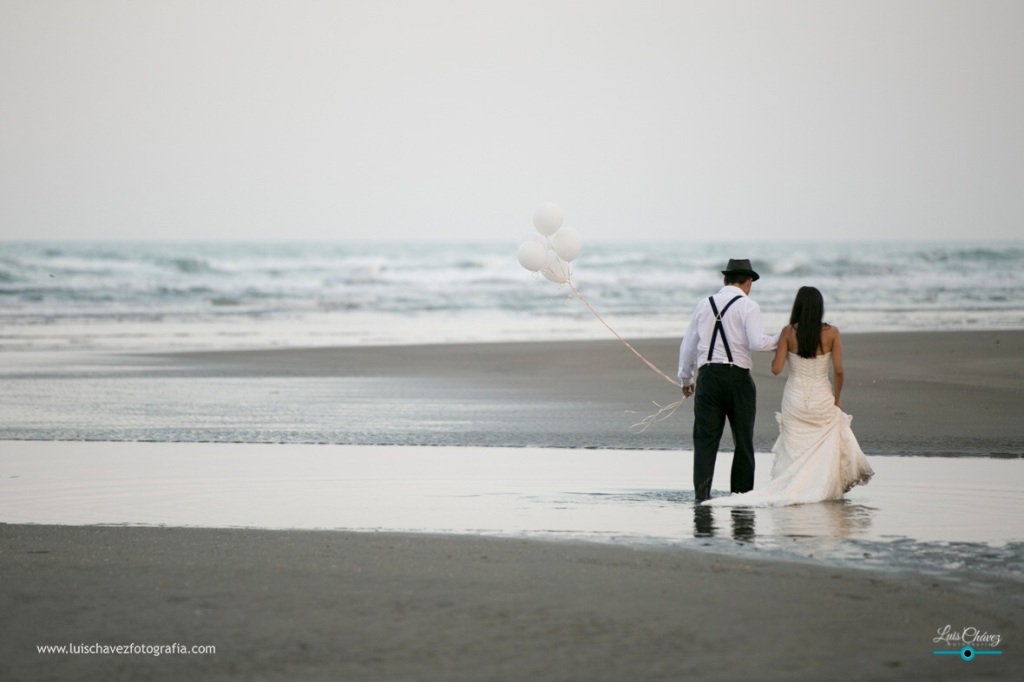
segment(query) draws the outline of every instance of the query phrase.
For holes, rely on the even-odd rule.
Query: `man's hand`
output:
[[[682,393],[684,398],[688,398],[692,396],[694,392],[694,388],[693,384],[688,386],[682,386]]]

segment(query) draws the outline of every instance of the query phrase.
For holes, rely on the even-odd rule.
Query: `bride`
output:
[[[770,483],[752,492],[711,499],[702,504],[717,506],[763,506],[807,503],[839,499],[855,485],[867,483],[874,474],[850,427],[852,417],[843,412],[840,397],[844,377],[840,331],[835,327],[823,322],[824,306],[821,293],[815,287],[803,287],[798,291],[792,310],[790,324],[782,330],[772,368],[774,374],[779,374],[788,361],[790,369],[782,400],[782,411],[776,415],[780,428],[780,434],[772,450],[775,456]],[[829,384],[828,370],[831,362],[835,385]]]

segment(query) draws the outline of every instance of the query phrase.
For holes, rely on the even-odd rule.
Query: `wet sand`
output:
[[[0,355],[0,374],[7,390],[0,403],[0,439],[207,441],[640,449],[691,449],[692,403],[685,403],[673,417],[638,434],[629,427],[679,397],[678,389],[648,368],[616,340],[605,341],[325,348],[180,353],[26,357],[11,353]],[[1018,418],[1024,411],[1024,332],[1020,331],[844,334],[846,377],[842,403],[867,454],[1024,456],[1024,433]],[[754,374],[759,391],[755,449],[768,452],[778,434],[773,414],[779,407],[786,376],[770,375],[770,353],[756,354]],[[668,375],[675,376],[679,339],[635,341],[635,347]]]
[[[0,680],[222,679],[469,680],[492,679],[669,680],[688,679],[1015,679],[1024,595],[1019,581],[989,573],[981,584],[925,572],[856,570],[819,563],[767,560],[725,555],[688,549],[478,536],[293,530],[22,525],[0,523]],[[672,402],[676,390],[613,341],[88,356],[73,363],[5,354],[0,369],[7,389],[0,403],[0,437],[18,439],[60,428],[67,439],[225,440],[479,446],[689,449],[690,406],[640,435],[627,427],[650,411],[650,401]],[[848,381],[843,401],[866,453],[1020,457],[1024,449],[1019,417],[1024,407],[1024,332],[856,335],[844,337]],[[131,645],[214,645],[216,655],[66,655],[37,653],[38,644]],[[759,388],[758,451],[770,448],[784,380],[770,376],[766,354],[754,369]],[[961,646],[934,640],[944,627],[1000,635],[1002,654],[968,660],[932,652]],[[635,343],[646,356],[672,375],[678,339]],[[96,499],[113,499],[122,482],[106,470]],[[14,447],[8,441],[0,457],[9,484]],[[686,507],[685,496],[644,502]],[[151,446],[122,443],[143,457]],[[962,492],[952,479],[941,482],[951,494]],[[850,548],[848,539],[824,537],[824,541]]]
[[[616,340],[579,342],[328,349],[188,354],[164,357],[164,361],[191,366],[197,371],[226,371],[273,376],[369,377],[426,380],[446,395],[453,390],[500,405],[520,406],[535,401],[550,407],[550,414],[507,411],[508,442],[485,443],[499,445],[668,448],[692,449],[692,403],[685,403],[673,418],[640,434],[628,432],[630,426],[658,409],[651,402],[666,405],[678,399],[678,390],[643,364]],[[879,454],[971,454],[1024,456],[1024,433],[1018,418],[1024,411],[1024,331],[988,331],[869,334],[843,335],[846,379],[842,397],[845,410],[855,416],[854,429],[865,452]],[[758,353],[753,373],[758,389],[758,417],[755,434],[755,449],[768,451],[778,434],[773,412],[779,409],[786,373],[776,377],[770,373],[771,353]],[[679,339],[632,341],[635,348],[671,378],[677,373]]]
[[[598,545],[452,536],[290,531],[30,526],[0,526],[3,588],[0,592],[0,677],[6,680],[338,679],[343,680],[630,680],[1013,679],[1019,669],[1022,595],[954,587],[937,580],[780,562],[754,561],[688,551],[655,551]],[[37,644],[214,646],[215,655],[66,655],[37,653]],[[978,656],[970,662],[953,655],[935,655],[935,636],[946,626],[1000,635],[1002,655]]]

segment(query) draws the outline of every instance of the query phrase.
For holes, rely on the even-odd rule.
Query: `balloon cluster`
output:
[[[575,228],[562,226],[563,216],[558,206],[550,202],[545,202],[534,211],[533,222],[537,234],[532,233],[525,236],[518,248],[517,255],[519,263],[529,271],[538,272],[551,281],[561,284],[569,283],[571,276],[570,262],[578,255],[582,247],[582,236]]]
[[[562,226],[563,216],[558,206],[548,201],[534,211],[533,222],[537,234],[529,233],[518,246],[517,257],[520,264],[529,271],[538,272],[551,281],[567,286],[573,295],[594,314],[601,323],[633,353],[651,369],[674,386],[679,387],[678,381],[661,371],[614,330],[572,283],[570,263],[580,252],[582,245],[581,234],[573,228]],[[661,409],[630,428],[642,431],[654,423],[669,418],[682,403],[680,399],[670,405],[664,406],[654,403]]]

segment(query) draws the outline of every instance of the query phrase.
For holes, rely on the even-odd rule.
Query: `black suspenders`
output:
[[[733,359],[722,322],[722,317],[733,303],[742,298],[742,295],[737,295],[728,302],[719,313],[713,297],[709,297],[709,301],[712,309],[715,314],[715,325],[708,351],[707,362],[711,362],[717,338],[720,334],[729,364],[733,364]]]

